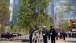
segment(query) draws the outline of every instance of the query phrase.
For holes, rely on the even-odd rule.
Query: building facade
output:
[[[72,32],[76,32],[76,19],[72,19],[71,21],[70,19],[71,26],[72,30],[71,28]]]

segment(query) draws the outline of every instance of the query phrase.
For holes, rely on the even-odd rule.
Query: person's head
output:
[[[34,25],[34,27],[37,31],[39,29],[38,26],[39,25]]]
[[[50,26],[50,28],[53,28],[53,26]]]
[[[37,25],[34,25],[34,28],[37,28]]]
[[[42,26],[45,28],[46,28],[46,26]]]
[[[43,29],[46,29],[46,26],[43,26]]]

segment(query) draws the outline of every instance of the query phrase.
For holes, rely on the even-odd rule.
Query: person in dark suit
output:
[[[30,39],[30,43],[32,43],[32,38],[33,30],[31,28],[29,37]]]
[[[64,38],[63,37],[63,33],[61,31],[60,33],[60,39]]]
[[[8,31],[6,35],[7,39],[11,38],[10,37],[10,33]]]
[[[55,28],[54,30],[53,26],[50,26],[50,33],[51,39],[51,43],[55,43],[55,39],[56,33]]]
[[[42,31],[43,39],[44,43],[48,43],[47,42],[48,31],[46,27],[47,26],[44,26]]]
[[[63,38],[65,41],[66,34],[63,30]]]

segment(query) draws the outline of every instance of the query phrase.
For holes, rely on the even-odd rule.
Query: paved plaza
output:
[[[61,40],[63,39],[56,40],[56,43],[76,43],[76,38],[66,38],[66,40]],[[29,43],[29,40],[28,42],[24,42],[16,41],[0,41],[0,43]],[[51,43],[50,39],[49,41],[48,39],[48,43]],[[42,43],[43,43],[43,41],[39,42]]]
[[[65,38],[65,40],[61,39],[56,40],[56,43],[76,43],[76,38]],[[30,42],[25,40],[23,41],[0,41],[0,43],[28,43]],[[24,35],[19,38],[24,38],[28,39],[29,37],[29,35]],[[40,43],[43,43],[43,39],[41,35],[40,39]],[[51,40],[48,40],[48,43],[51,43]]]

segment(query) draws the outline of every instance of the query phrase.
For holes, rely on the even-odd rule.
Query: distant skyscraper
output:
[[[54,0],[51,0],[51,10],[52,20],[53,26],[54,24]]]
[[[54,0],[51,0],[51,13],[53,17],[54,15]]]
[[[9,6],[10,4],[10,0],[6,0],[6,1],[8,4]]]
[[[16,23],[17,25],[17,15],[19,14],[18,10],[20,6],[20,0],[13,0],[13,12],[12,19],[11,23],[12,21],[12,25],[13,27]]]

